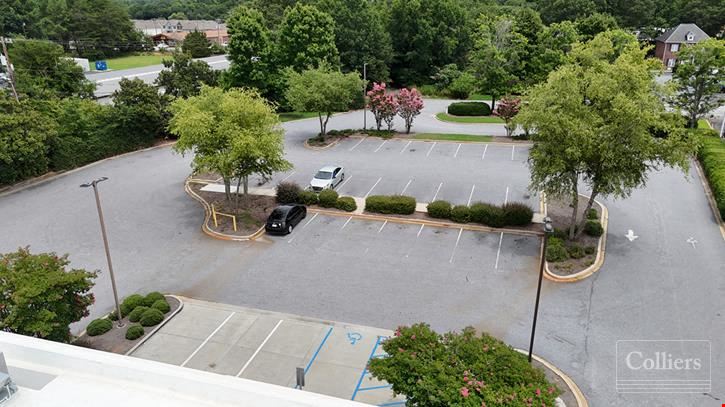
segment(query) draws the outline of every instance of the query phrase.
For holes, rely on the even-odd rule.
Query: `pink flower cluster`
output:
[[[396,98],[394,94],[386,92],[386,85],[383,83],[374,83],[372,88],[367,94],[369,99],[368,105],[375,118],[377,129],[380,130],[383,121],[385,122],[388,130],[392,130],[395,116],[399,114],[404,119],[407,133],[409,133],[414,119],[421,111],[424,105],[422,95],[415,89],[401,89]]]
[[[406,88],[401,90],[398,95],[398,101],[400,112],[400,116],[404,119],[406,128],[406,133],[410,132],[414,118],[419,115],[424,106],[422,96],[418,90],[414,88],[410,90]]]

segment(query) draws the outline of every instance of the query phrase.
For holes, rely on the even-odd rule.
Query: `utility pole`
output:
[[[12,91],[17,103],[19,103],[19,99],[15,85],[14,73],[7,49],[5,37],[0,37],[0,42],[2,45],[2,49],[6,62],[8,70],[8,75],[10,82]]]
[[[367,86],[366,69],[367,63],[363,63],[363,75],[364,83],[363,90],[364,110],[364,124],[363,129],[365,130],[367,129],[366,125],[367,109],[366,92]]]

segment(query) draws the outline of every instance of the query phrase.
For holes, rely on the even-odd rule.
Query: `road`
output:
[[[437,330],[459,329],[469,325],[489,331],[514,346],[527,349],[535,291],[536,271],[527,249],[516,249],[514,241],[507,261],[519,264],[513,273],[498,275],[489,269],[494,253],[487,237],[461,236],[460,249],[452,253],[450,246],[458,243],[450,233],[423,238],[440,238],[437,249],[414,248],[415,262],[407,265],[395,249],[412,237],[414,231],[352,223],[343,230],[341,222],[319,218],[292,243],[271,239],[265,242],[237,244],[210,239],[200,232],[201,208],[183,192],[183,179],[188,175],[190,158],[172,154],[168,147],[113,159],[22,191],[0,197],[0,251],[5,252],[30,244],[32,250],[68,253],[73,267],[106,270],[92,193],[77,186],[101,175],[111,179],[100,186],[121,295],[157,290],[233,304],[390,329],[400,324],[427,321]],[[692,168],[687,176],[668,168],[651,174],[647,187],[636,191],[627,200],[604,201],[610,210],[606,258],[603,268],[591,278],[571,285],[544,282],[535,350],[574,378],[594,406],[698,406],[719,404],[713,399],[725,400],[725,244],[715,224],[697,172]],[[525,186],[525,156],[506,161],[501,153],[484,158],[503,162],[484,171],[473,166],[475,144],[457,152],[456,144],[447,144],[434,159],[422,157],[419,152],[370,138],[351,151],[350,141],[324,153],[304,149],[302,141],[318,132],[316,119],[286,123],[286,153],[304,179],[307,171],[338,157],[354,173],[350,188],[365,190],[365,185],[353,185],[355,176],[374,178],[416,176],[414,183],[428,185],[460,179],[461,187],[450,190],[452,200],[462,200],[470,191],[458,191],[466,183],[492,187],[491,194],[505,185]],[[624,339],[703,339],[712,341],[712,393],[685,395],[619,394],[615,388],[615,342]],[[105,272],[100,273],[95,290],[97,301],[90,314],[95,318],[111,309],[110,283]],[[361,111],[333,116],[330,128],[360,127]],[[337,256],[319,245],[334,243],[336,252],[364,244],[370,252],[346,252],[330,262],[321,253]],[[427,115],[415,122],[417,132],[438,131],[439,122]],[[640,238],[631,242],[624,236],[630,228]],[[432,101],[428,103],[430,113],[446,102]],[[460,132],[460,126],[449,125],[450,132]],[[306,256],[303,261],[295,261],[295,256]]]

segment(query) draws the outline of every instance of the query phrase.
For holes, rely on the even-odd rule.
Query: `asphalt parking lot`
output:
[[[131,356],[227,375],[291,387],[296,387],[296,368],[303,368],[305,372],[305,390],[382,406],[404,405],[403,397],[393,397],[390,385],[372,378],[366,368],[368,361],[372,358],[385,357],[380,343],[391,335],[391,331],[355,325],[316,320],[287,314],[269,312],[184,298],[184,308],[134,352]]]

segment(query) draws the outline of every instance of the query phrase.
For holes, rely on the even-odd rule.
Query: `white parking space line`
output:
[[[420,238],[419,237],[425,226],[424,224],[422,225],[421,226],[418,233],[417,234],[416,238]]]
[[[341,190],[345,185],[352,177],[351,175],[344,180],[342,184],[340,184],[336,187],[337,191],[341,191]]]
[[[378,152],[387,142],[389,140],[384,140],[379,147],[375,150],[374,151],[374,152]]]
[[[508,200],[509,192],[509,188],[507,185],[506,190],[504,204],[507,204]]]
[[[348,150],[351,151],[352,151],[365,140],[366,140],[367,137],[363,137],[361,140]]]
[[[462,145],[462,144],[459,143],[459,144],[454,154],[453,158],[457,158],[457,156]]]
[[[454,246],[452,254],[449,260],[449,263],[453,263],[454,256],[462,234],[463,231],[462,227],[459,231],[458,237],[457,237],[455,246]]]
[[[435,201],[441,188],[443,184],[443,182],[441,182],[438,187],[435,193],[431,202]]]
[[[408,147],[412,142],[412,140],[410,140],[401,150],[399,154],[402,154]]]
[[[511,160],[514,160],[515,152],[515,145],[513,145],[512,148]]]
[[[401,194],[402,195],[404,194],[410,185],[413,179],[411,178],[405,186],[402,191]]]
[[[199,346],[195,349],[192,353],[180,366],[183,367],[198,353],[215,334],[234,316],[236,312],[232,312]]]
[[[415,247],[417,240],[420,236],[425,226],[426,225],[422,224],[416,236],[416,240],[411,246],[408,250],[405,256],[405,258],[409,258],[410,253]]]
[[[430,156],[431,153],[435,146],[436,146],[437,142],[434,142],[431,146],[431,147],[428,152],[427,151],[426,157]]]
[[[487,153],[488,144],[486,144],[484,148],[484,151],[483,151],[481,159],[485,159],[486,151]]]
[[[288,179],[293,175],[297,172],[296,171],[292,171],[290,174],[283,178],[280,182],[284,182]]]
[[[371,194],[373,190],[378,184],[382,179],[382,177],[380,177],[370,189],[364,196],[364,198],[366,198]]]
[[[472,187],[467,204],[468,207],[469,205],[470,207],[472,198],[475,188],[475,183]]]
[[[352,219],[352,217],[351,215],[343,225],[341,228],[341,230],[345,228]]]
[[[319,214],[320,213],[315,213],[315,215],[303,225],[301,229],[305,229],[311,222],[315,220],[315,219]],[[298,235],[296,233],[295,236],[294,236],[288,240],[287,239],[287,243],[292,243],[294,240]]]
[[[381,227],[379,228],[378,233],[381,233],[383,229],[386,225],[388,222],[388,220],[385,220]]]
[[[498,265],[500,256],[501,246],[502,246],[503,232],[501,232],[500,237],[497,254],[496,256],[495,265],[495,269],[498,269]]]
[[[281,324],[284,320],[279,320],[275,326],[256,350],[250,358],[241,369],[235,377],[240,377],[253,360],[261,350],[264,345],[265,345]]]

